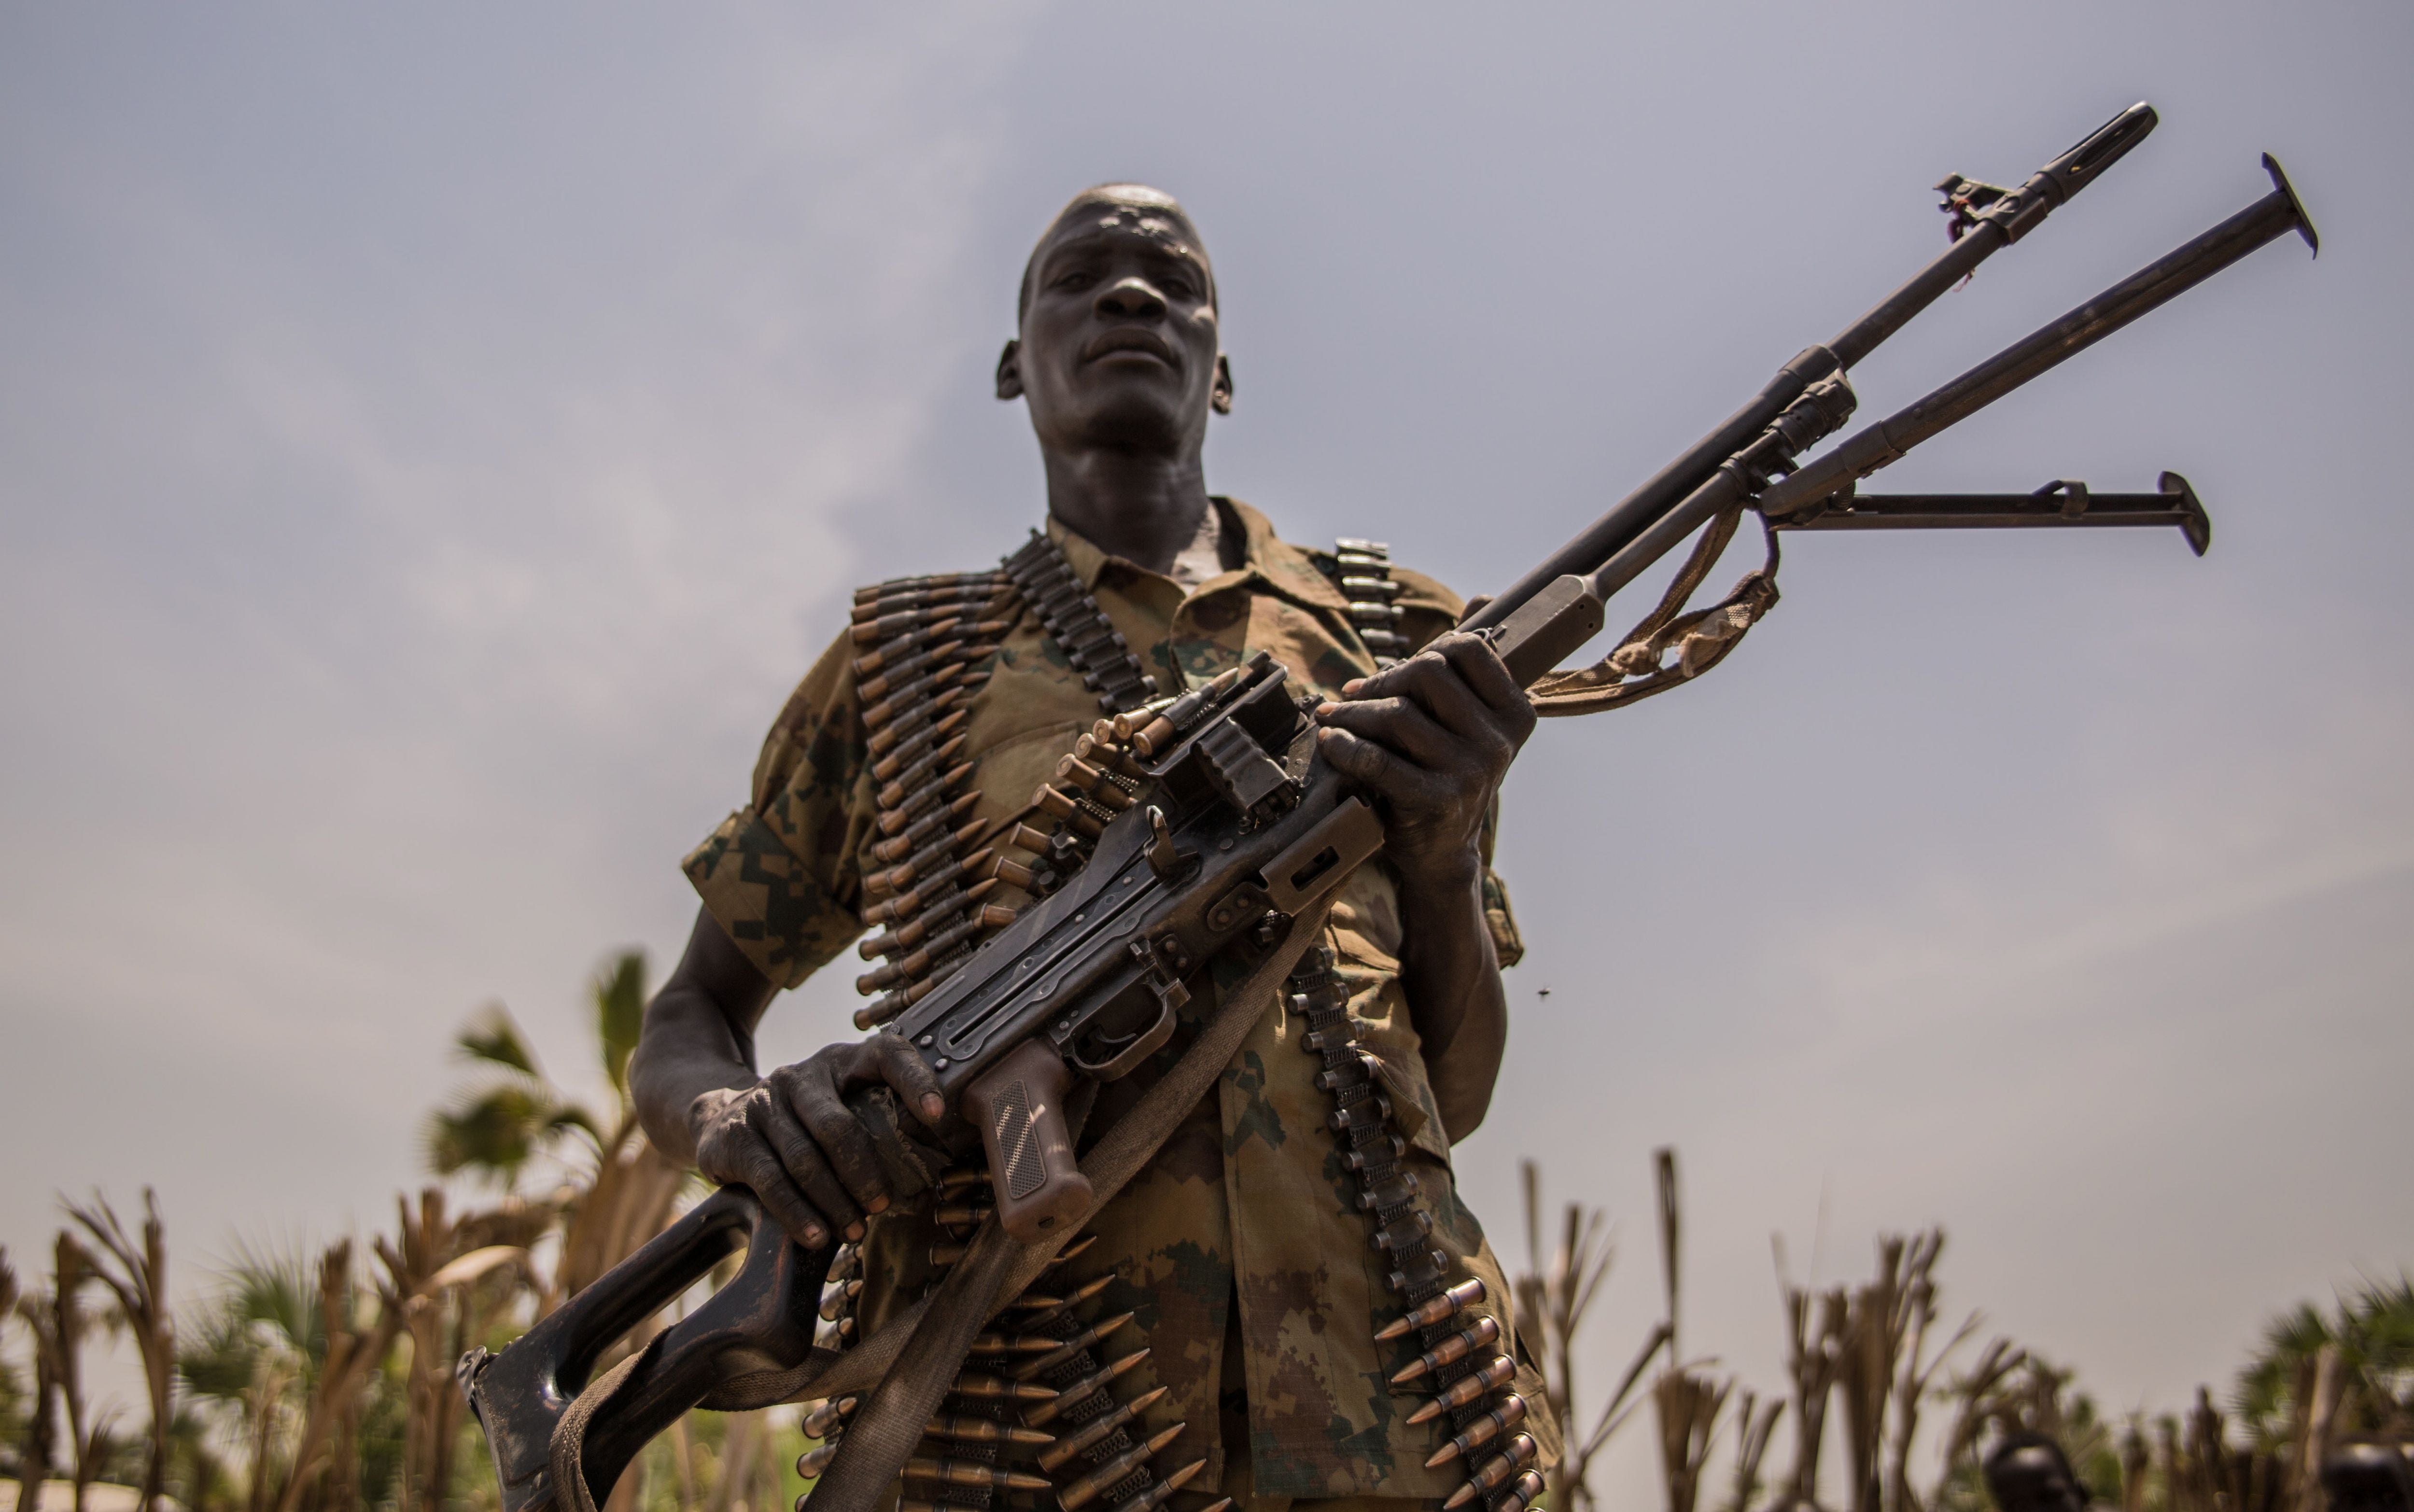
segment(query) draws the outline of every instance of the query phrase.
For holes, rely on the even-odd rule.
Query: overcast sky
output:
[[[46,1241],[55,1192],[160,1190],[187,1287],[242,1235],[319,1237],[384,1218],[418,1168],[418,1119],[454,1080],[449,1034],[482,1001],[508,1001],[566,1081],[593,1084],[581,982],[613,946],[673,956],[694,908],[676,861],[741,798],[762,730],[863,580],[986,565],[1040,517],[1039,470],[1021,414],[987,394],[1027,245],[1067,193],[1102,178],[1145,178],[1190,204],[1214,253],[1240,403],[1210,440],[1209,477],[1306,543],[1363,533],[1469,593],[1498,587],[1944,245],[1929,185],[1948,170],[2011,183],[2135,98],[2164,115],[2145,146],[1855,373],[1865,414],[1881,415],[2265,193],[2260,151],[2285,161],[2324,233],[2322,258],[2278,244],[1895,468],[1894,487],[2148,489],[2165,467],[2193,479],[2216,524],[2201,562],[2169,531],[1796,538],[1776,613],[1713,678],[1631,712],[1542,728],[1512,778],[1501,855],[1528,941],[1502,1096],[1458,1159],[1463,1189],[1514,1262],[1517,1158],[1542,1157],[1553,1193],[1609,1206],[1625,1238],[1591,1380],[1630,1353],[1656,1309],[1647,1154],[1681,1149],[1688,1216],[1687,1347],[1780,1385],[1771,1231],[1824,1282],[1860,1274],[1874,1233],[1945,1223],[1946,1304],[2078,1368],[2108,1406],[2170,1408],[2229,1374],[2270,1311],[2413,1260],[2414,814],[2408,599],[2414,14],[2378,4],[2292,7],[917,7],[860,20],[797,7],[10,7],[0,18],[0,1240],[21,1256]],[[765,1047],[789,1057],[842,1033],[853,994],[835,978],[776,1006]],[[1618,1482],[1639,1487],[1647,1435],[1632,1434]]]

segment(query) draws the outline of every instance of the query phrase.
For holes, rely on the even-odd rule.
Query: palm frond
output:
[[[451,1104],[430,1113],[424,1133],[425,1158],[433,1173],[447,1176],[466,1172],[507,1182],[567,1123],[584,1125],[545,1086],[525,1076],[499,1076],[465,1089]]]
[[[455,1036],[455,1051],[464,1059],[502,1067],[538,1080],[544,1075],[520,1027],[505,1006],[498,1001],[480,1008]]]
[[[598,1040],[607,1077],[625,1104],[628,1098],[627,1065],[638,1041],[646,1001],[647,957],[642,950],[632,949],[618,953],[599,969],[591,985],[591,996],[596,1009]]]

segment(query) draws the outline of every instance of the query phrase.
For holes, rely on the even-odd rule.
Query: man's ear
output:
[[[1211,407],[1215,413],[1229,415],[1233,408],[1233,383],[1228,358],[1219,352],[1216,362],[1214,378],[1211,390]]]
[[[1002,401],[1008,401],[1023,396],[1024,389],[1019,367],[1020,347],[1019,339],[1009,339],[1005,345],[995,371],[995,397]]]

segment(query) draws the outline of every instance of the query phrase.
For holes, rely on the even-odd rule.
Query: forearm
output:
[[[681,960],[647,1010],[629,1069],[631,1093],[641,1126],[655,1148],[683,1162],[695,1156],[691,1113],[696,1099],[711,1091],[750,1089],[759,1083],[752,1035],[774,991],[710,916],[700,910]]]
[[[1401,984],[1412,1024],[1420,1037],[1427,1075],[1448,1139],[1454,1143],[1472,1132],[1485,1116],[1505,1051],[1508,1020],[1505,992],[1482,904],[1480,866],[1471,854],[1464,873],[1402,884],[1398,890],[1402,925]]]
[[[699,987],[668,985],[648,1007],[639,1043],[630,1065],[631,1091],[639,1119],[650,1143],[679,1162],[693,1162],[695,1152],[690,1112],[697,1097],[713,1090],[749,1089],[760,1081],[747,1046],[741,1045],[724,1012]]]

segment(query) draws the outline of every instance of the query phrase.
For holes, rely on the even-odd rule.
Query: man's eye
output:
[[[1056,280],[1054,287],[1062,289],[1078,290],[1090,287],[1097,281],[1095,275],[1087,272],[1075,272],[1065,274]]]

